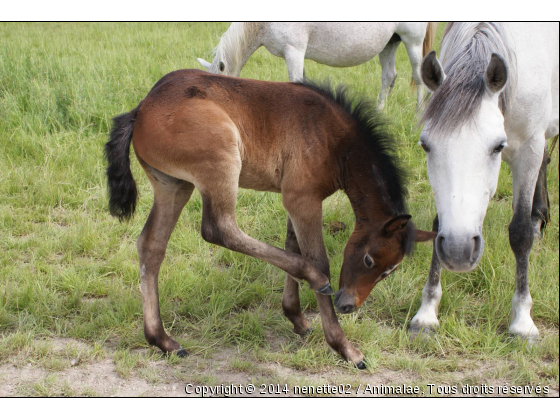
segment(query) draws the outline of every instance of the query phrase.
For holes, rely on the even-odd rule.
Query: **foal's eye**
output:
[[[222,62],[220,61],[219,65],[219,69],[222,73],[225,69],[225,65],[224,62]]]
[[[374,266],[374,262],[373,259],[368,255],[370,254],[366,254],[364,258],[364,263],[367,268],[372,268]]]
[[[507,144],[506,142],[503,142],[499,144],[493,151],[494,154],[499,154],[504,148]]]
[[[418,144],[423,148],[426,153],[427,153],[431,150],[429,148],[424,141],[420,140]]]

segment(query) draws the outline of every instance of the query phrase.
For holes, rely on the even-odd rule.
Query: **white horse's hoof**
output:
[[[412,320],[409,329],[410,334],[412,339],[415,339],[419,334],[426,335],[430,335],[434,333],[439,327],[439,321],[435,315],[428,316],[430,315],[425,314],[422,316],[421,314],[417,314]]]
[[[520,337],[527,340],[528,344],[531,346],[539,341],[539,336],[540,338],[539,332],[537,328],[533,322],[530,323],[516,322],[511,324],[509,328],[509,333]]]
[[[513,297],[510,315],[510,322],[509,333],[515,335],[519,336],[527,340],[530,346],[539,340],[539,332],[532,319],[531,315],[532,301],[531,297],[528,293],[520,295],[516,292]]]

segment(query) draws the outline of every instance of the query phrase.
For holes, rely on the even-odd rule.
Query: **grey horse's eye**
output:
[[[372,268],[374,266],[374,262],[373,259],[368,255],[370,254],[366,254],[364,258],[364,263],[367,268]]]
[[[420,140],[418,144],[423,148],[426,153],[427,153],[431,150],[430,149],[426,144],[424,141]]]
[[[503,142],[499,144],[493,151],[494,154],[499,154],[504,148],[507,144],[506,142]]]
[[[225,69],[225,63],[221,61],[220,61],[219,65],[219,69],[222,73]]]

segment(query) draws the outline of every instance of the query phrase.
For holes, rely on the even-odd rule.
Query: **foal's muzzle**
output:
[[[482,235],[478,234],[456,236],[452,234],[445,234],[441,233],[437,235],[435,246],[438,257],[441,263],[447,270],[455,272],[467,272],[473,270],[478,264],[483,252],[484,242]]]
[[[354,296],[346,294],[342,288],[336,294],[334,299],[334,303],[336,311],[343,314],[349,314],[357,309]]]

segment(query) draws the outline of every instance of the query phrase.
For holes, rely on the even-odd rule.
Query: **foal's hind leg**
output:
[[[550,159],[547,152],[546,145],[536,185],[533,199],[532,214],[531,214],[535,235],[540,238],[543,230],[550,221],[549,210],[550,212],[550,206],[549,197],[547,189],[547,167]]]
[[[147,221],[138,240],[137,245],[139,258],[141,279],[141,289],[143,301],[144,333],[148,343],[159,348],[165,353],[177,352],[179,356],[186,356],[187,354],[176,341],[170,338],[164,330],[159,309],[158,276],[160,267],[164,257],[169,238],[182,210],[189,199],[194,189],[192,184],[166,175],[152,168],[141,162],[152,184],[154,191],[154,203]]]
[[[310,331],[310,325],[309,323],[301,311],[301,308],[299,296],[299,286],[296,280],[288,274],[286,274],[285,283],[282,301],[282,306],[285,316],[293,323],[295,334],[304,335]],[[301,255],[301,252],[291,219],[288,216],[287,227],[287,234],[285,244],[285,249],[294,253]]]

